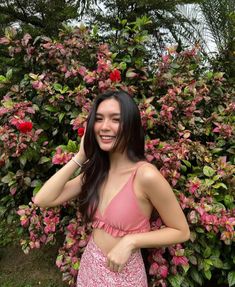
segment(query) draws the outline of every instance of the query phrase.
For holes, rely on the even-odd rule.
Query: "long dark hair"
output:
[[[82,169],[83,174],[81,191],[79,195],[79,209],[86,223],[87,222],[91,221],[96,211],[99,201],[99,190],[101,185],[106,178],[110,167],[109,155],[108,152],[101,150],[96,140],[94,130],[97,108],[102,101],[113,98],[119,102],[121,115],[120,116],[120,123],[118,137],[113,150],[120,148],[123,150],[126,149],[128,158],[134,162],[137,162],[145,159],[144,152],[144,134],[141,122],[140,113],[136,104],[129,94],[123,91],[108,91],[98,96],[95,100],[92,108],[87,120],[86,132],[84,140],[84,147],[87,160]]]

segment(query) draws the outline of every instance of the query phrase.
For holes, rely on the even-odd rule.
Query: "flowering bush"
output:
[[[228,283],[230,287],[235,284],[234,239],[235,214],[233,189],[234,185],[234,129],[233,125],[235,105],[232,101],[234,94],[234,86],[229,85],[225,75],[218,71],[211,71],[203,62],[200,52],[196,47],[178,54],[174,48],[166,49],[165,54],[156,64],[149,60],[149,52],[143,47],[148,38],[140,19],[135,23],[124,26],[119,32],[121,40],[110,46],[102,42],[95,31],[89,31],[82,26],[73,30],[62,30],[57,41],[43,36],[33,39],[28,33],[20,40],[16,38],[16,34],[1,39],[0,43],[8,46],[12,59],[21,63],[25,74],[20,78],[14,66],[0,78],[2,88],[0,113],[1,117],[0,136],[0,147],[2,151],[0,158],[0,176],[2,192],[0,199],[0,216],[8,216],[17,211],[22,226],[27,232],[21,242],[23,250],[27,253],[31,248],[39,248],[42,244],[53,243],[58,233],[64,234],[64,244],[60,249],[56,263],[63,274],[63,280],[74,286],[81,255],[91,232],[91,226],[84,226],[76,202],[69,202],[60,207],[52,209],[42,209],[35,206],[31,199],[46,180],[62,165],[69,161],[79,147],[80,139],[84,132],[84,124],[94,98],[97,94],[108,89],[124,89],[137,101],[146,135],[146,156],[149,161],[156,165],[172,186],[190,224],[191,236],[187,243],[169,247],[149,250],[149,262],[150,286],[195,286],[202,285],[208,280],[212,280],[217,286]],[[156,217],[151,223],[152,229],[158,229],[164,226],[160,218]]]

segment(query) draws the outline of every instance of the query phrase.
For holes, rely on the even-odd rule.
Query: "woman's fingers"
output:
[[[123,268],[123,266],[121,265],[119,265],[111,261],[108,261],[107,267],[112,271],[115,272],[121,272]]]

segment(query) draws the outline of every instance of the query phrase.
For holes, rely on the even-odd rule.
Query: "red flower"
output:
[[[109,77],[112,82],[120,82],[121,80],[121,74],[119,70],[118,69],[114,69],[110,74]]]
[[[86,130],[82,127],[80,128],[78,128],[77,133],[79,137],[82,137],[84,134],[84,130]]]
[[[23,122],[19,123],[17,127],[20,132],[22,133],[26,133],[31,131],[33,126],[32,123],[33,122]]]

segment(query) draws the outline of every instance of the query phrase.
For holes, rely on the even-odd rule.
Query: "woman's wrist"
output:
[[[82,155],[78,153],[74,155],[72,159],[73,161],[77,163],[78,161],[79,165],[83,165],[83,164],[86,160],[85,156]]]
[[[131,251],[134,251],[137,247],[136,248],[135,235],[133,234],[129,234],[127,235],[124,237],[123,237]]]
[[[76,164],[77,164],[79,168],[82,168],[82,163],[80,163],[74,156],[71,160]]]

